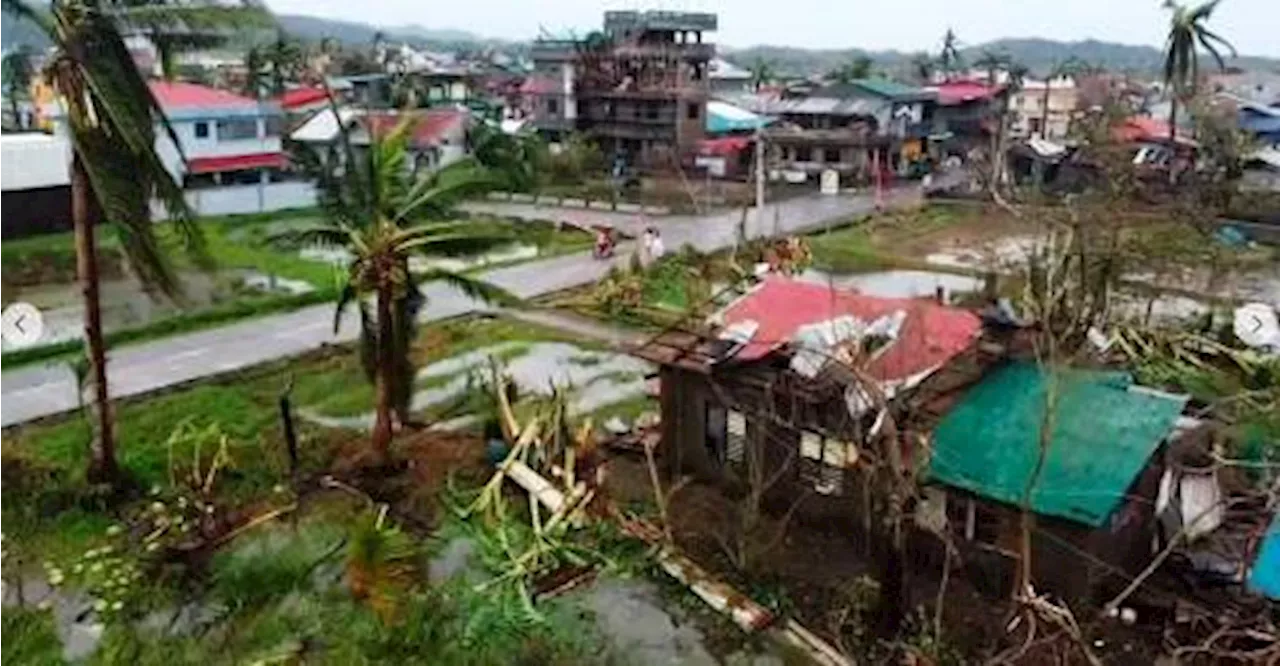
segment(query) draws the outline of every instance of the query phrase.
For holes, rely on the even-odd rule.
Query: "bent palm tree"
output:
[[[385,135],[373,137],[367,150],[358,155],[342,130],[343,164],[320,174],[321,204],[327,223],[285,235],[290,241],[345,248],[352,258],[335,314],[335,332],[348,305],[358,302],[361,319],[362,362],[375,387],[375,421],[371,445],[377,460],[386,460],[393,433],[393,412],[403,424],[408,418],[414,371],[410,351],[418,310],[426,303],[418,283],[438,279],[474,298],[490,302],[514,301],[503,289],[439,268],[418,272],[409,271],[411,255],[453,256],[479,253],[511,239],[476,233],[466,222],[440,221],[459,197],[490,184],[475,162],[461,162],[433,174],[414,179],[410,172],[407,147],[413,119],[406,119]],[[370,315],[365,304],[371,298],[375,311]]]
[[[3,56],[3,60],[0,69],[2,73],[4,91],[10,102],[10,110],[14,126],[18,129],[26,129],[19,105],[19,99],[29,97],[29,90],[33,74],[31,58],[32,54],[30,47],[23,45],[17,49]]]
[[[1235,48],[1223,38],[1210,30],[1205,26],[1220,0],[1211,0],[1192,7],[1166,0],[1163,6],[1171,11],[1169,29],[1164,50],[1163,79],[1170,92],[1169,138],[1171,143],[1176,140],[1177,110],[1181,99],[1194,92],[1198,82],[1199,70],[1199,49],[1203,48],[1214,58],[1220,68],[1225,68],[1225,62],[1219,49],[1226,48],[1234,58],[1237,54]]]
[[[95,227],[101,222],[111,222],[132,271],[149,291],[177,299],[182,294],[179,279],[153,232],[149,202],[156,198],[165,206],[187,250],[203,258],[203,241],[179,186],[173,180],[155,150],[157,125],[177,146],[181,146],[145,80],[136,67],[121,35],[121,25],[145,25],[156,32],[171,27],[183,30],[194,21],[204,24],[223,9],[201,4],[175,4],[138,6],[95,0],[54,0],[47,8],[19,0],[3,0],[4,13],[33,24],[53,43],[53,51],[44,73],[63,103],[74,153],[71,168],[72,211],[78,274],[84,299],[86,355],[92,392],[93,434],[87,477],[92,482],[114,482],[119,477],[115,456],[114,424],[109,399],[100,305]]]

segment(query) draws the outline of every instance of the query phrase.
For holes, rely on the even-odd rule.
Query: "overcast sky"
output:
[[[582,32],[599,26],[604,9],[657,9],[718,12],[720,28],[714,41],[736,47],[765,44],[826,48],[860,47],[869,49],[934,50],[945,28],[952,26],[965,44],[976,44],[1002,37],[1043,37],[1064,40],[1094,39],[1159,47],[1168,19],[1158,0],[851,0],[431,0],[267,0],[276,12],[305,14],[392,26],[416,23],[431,28],[456,28],[491,37],[527,39],[537,36],[540,26],[557,33],[571,29]],[[1280,0],[1222,0],[1209,25],[1236,45],[1241,54],[1280,56]]]

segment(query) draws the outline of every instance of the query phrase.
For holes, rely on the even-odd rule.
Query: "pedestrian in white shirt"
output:
[[[653,261],[657,261],[661,259],[665,253],[665,249],[663,241],[659,231],[656,227],[650,227],[647,233],[649,234],[649,253]]]

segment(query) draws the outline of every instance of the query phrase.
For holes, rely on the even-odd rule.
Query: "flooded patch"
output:
[[[802,275],[801,279],[825,285],[830,284],[839,289],[852,289],[868,295],[886,298],[917,298],[934,296],[939,287],[943,288],[946,294],[967,293],[981,290],[984,281],[977,278],[949,273],[913,270],[898,270],[880,271],[849,275],[830,275],[820,271],[809,270]]]
[[[644,375],[651,369],[647,363],[623,354],[591,351],[572,344],[557,342],[506,342],[434,362],[420,370],[417,376],[418,383],[432,383],[432,387],[416,390],[410,406],[414,412],[444,404],[461,396],[467,390],[469,373],[486,368],[491,356],[504,360],[504,369],[522,393],[549,394],[552,386],[576,388],[570,403],[570,410],[578,415],[645,394]],[[370,430],[374,421],[373,411],[351,416],[327,415],[305,407],[298,410],[300,417],[323,426]],[[461,416],[434,426],[438,428],[456,428],[470,426],[474,419]]]
[[[183,308],[162,298],[154,299],[146,293],[138,282],[132,279],[107,280],[100,283],[100,298],[103,326],[106,332],[139,327],[185,312],[192,312],[234,300],[246,293],[303,294],[315,290],[309,283],[264,274],[256,271],[225,270],[212,272],[188,271],[180,275],[186,301]],[[77,283],[61,283],[22,288],[9,296],[14,299],[26,301],[41,309],[44,321],[44,333],[38,346],[82,338],[84,325],[81,289]],[[0,350],[8,351],[14,347],[4,342]]]
[[[977,270],[1004,270],[1023,265],[1034,252],[1038,241],[1032,236],[1013,235],[986,242],[968,245],[954,245],[929,254],[925,258],[928,263],[937,265]]]
[[[415,256],[410,258],[410,271],[419,273],[431,270],[444,270],[458,272],[480,267],[529,259],[539,256],[538,246],[525,244],[515,244],[473,257],[459,258],[430,258]],[[331,264],[337,266],[346,266],[353,258],[350,252],[342,248],[313,246],[300,249],[297,254],[303,259]]]
[[[97,649],[106,627],[98,618],[94,611],[94,598],[75,591],[52,587],[41,575],[23,576],[21,593],[13,586],[3,582],[3,606],[8,607],[18,606],[19,598],[25,606],[51,610],[56,632],[62,647],[62,658],[67,661],[78,661],[91,655]]]

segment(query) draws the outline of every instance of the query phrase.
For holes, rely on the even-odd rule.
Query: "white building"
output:
[[[12,239],[25,236],[71,229],[70,164],[72,156],[70,142],[64,138],[38,133],[5,133],[0,136],[0,188],[3,192],[3,238]]]
[[[1047,81],[1025,80],[1020,88],[1009,99],[1012,118],[1010,129],[1010,136],[1061,140],[1067,137],[1073,115],[1078,106],[1078,88],[1071,77],[1060,77]]]
[[[258,101],[222,90],[186,82],[152,81],[150,88],[169,121],[178,140],[177,147],[168,134],[157,127],[157,152],[170,174],[187,192],[187,200],[195,214],[202,216],[266,212],[315,205],[315,193],[312,184],[295,180],[288,170],[288,159],[281,146],[282,116],[277,104]],[[66,129],[60,109],[51,114],[56,133],[64,134]],[[153,206],[153,214],[163,215],[162,207]]]
[[[467,154],[467,131],[471,117],[470,111],[460,108],[445,108],[422,110],[405,113],[394,111],[368,111],[352,107],[341,108],[336,116],[332,110],[321,110],[289,135],[291,140],[312,147],[323,158],[331,147],[337,147],[340,136],[338,120],[348,130],[351,143],[356,150],[369,145],[371,136],[388,133],[407,118],[413,123],[408,148],[410,155],[408,167],[416,172],[435,170],[456,162]]]

